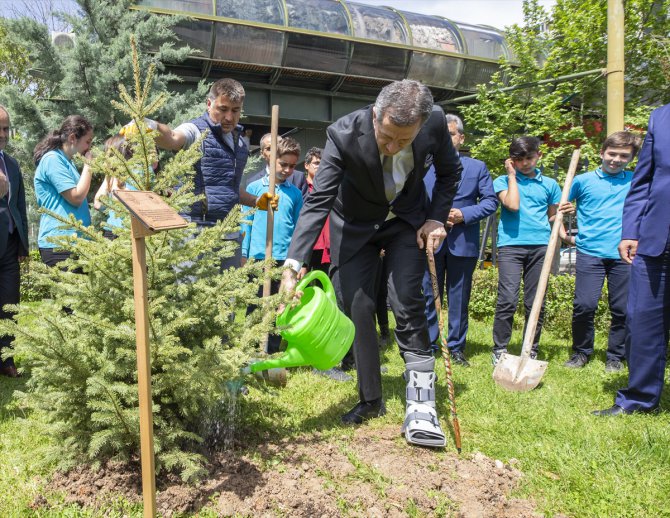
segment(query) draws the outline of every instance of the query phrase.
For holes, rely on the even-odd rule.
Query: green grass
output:
[[[604,338],[598,337],[596,357],[582,370],[572,370],[561,367],[569,355],[569,344],[545,333],[541,342],[541,359],[549,359],[549,367],[539,387],[528,393],[511,393],[498,388],[492,380],[490,359],[491,323],[471,322],[467,353],[473,367],[467,369],[456,366],[453,372],[465,457],[479,450],[487,456],[507,462],[514,458],[519,460],[518,468],[525,474],[514,496],[536,499],[539,511],[551,515],[561,513],[573,516],[615,517],[670,516],[670,398],[666,394],[661,405],[664,411],[657,415],[637,415],[612,418],[595,418],[589,411],[610,406],[617,388],[625,386],[628,373],[604,374]],[[354,382],[340,383],[316,376],[307,369],[296,369],[290,375],[288,385],[283,388],[252,384],[250,393],[241,400],[239,428],[253,444],[309,433],[318,433],[335,444],[345,444],[352,431],[339,425],[339,416],[358,401]],[[22,414],[11,402],[12,391],[23,386],[23,381],[0,379],[0,516],[97,516],[57,502],[54,510],[31,510],[29,504],[39,492],[50,470],[39,466],[33,452],[35,445],[47,442],[21,420]],[[404,412],[404,384],[400,378],[404,368],[395,346],[385,351],[383,360],[388,369],[383,378],[388,415],[367,424],[372,428],[401,423]],[[356,470],[354,476],[371,483],[382,498],[389,483],[384,477],[347,450],[343,450]],[[438,405],[442,418],[448,416],[442,361],[438,359]],[[141,516],[137,506],[117,502],[112,515]],[[449,516],[454,504],[445,499],[436,515]],[[520,348],[520,332],[516,330],[510,349],[516,355]],[[412,516],[417,510],[408,502],[405,513]],[[199,516],[214,516],[210,509],[204,509]],[[265,461],[282,463],[282,455]],[[447,449],[455,451],[450,437]]]

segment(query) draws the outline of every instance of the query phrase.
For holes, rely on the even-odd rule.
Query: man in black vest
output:
[[[341,297],[344,311],[353,321],[356,328],[354,351],[358,376],[360,402],[341,418],[345,424],[356,424],[384,414],[379,352],[375,327],[375,311],[380,250],[384,249],[389,273],[388,287],[389,299],[396,321],[396,339],[406,365],[407,397],[406,417],[402,429],[409,443],[430,446],[444,447],[446,437],[440,427],[435,408],[435,377],[422,292],[422,278],[427,265],[425,248],[436,251],[446,235],[445,226],[462,168],[452,143],[443,110],[435,106],[429,89],[417,81],[406,80],[392,83],[382,90],[374,105],[354,112],[342,118],[329,127],[319,171],[315,178],[313,190],[303,206],[288,254],[282,283],[285,290],[292,291],[296,286],[297,273],[302,265],[308,264],[313,246],[329,213],[333,283]],[[428,198],[422,179],[431,165],[435,166],[436,179],[432,199]]]
[[[12,319],[12,314],[4,310],[5,304],[18,304],[20,297],[20,261],[27,257],[29,250],[24,182],[20,169],[16,160],[4,152],[9,139],[10,127],[10,119],[8,111],[0,104],[0,319]],[[14,378],[19,376],[12,357],[0,361],[0,375]],[[13,336],[2,336],[0,340],[0,352],[11,345]]]

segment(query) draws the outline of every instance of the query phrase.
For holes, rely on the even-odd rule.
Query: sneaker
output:
[[[330,379],[341,382],[345,382],[353,380],[352,376],[348,374],[338,367],[333,367],[333,368],[323,371],[315,369],[313,371],[318,375],[330,378]]]
[[[588,363],[589,359],[586,354],[580,352],[576,352],[571,356],[569,360],[564,363],[564,367],[573,368],[582,368]]]
[[[469,367],[470,365],[462,351],[455,351],[451,352],[451,357],[452,363],[454,363],[460,365],[464,367]]]
[[[621,370],[625,367],[622,361],[613,359],[610,359],[606,361],[605,372],[609,373],[622,371]]]
[[[499,350],[494,350],[492,353],[492,362],[493,366],[496,366],[500,359],[502,355],[502,354],[507,353],[507,349],[501,349]]]

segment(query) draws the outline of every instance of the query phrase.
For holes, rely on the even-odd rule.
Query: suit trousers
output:
[[[468,328],[468,309],[472,285],[472,278],[477,262],[477,257],[460,257],[452,254],[445,243],[442,248],[435,256],[435,262],[440,300],[444,300],[445,284],[447,288],[448,322],[447,344],[450,351],[463,352],[465,347]],[[428,269],[424,276],[423,288],[426,301],[425,312],[427,318],[431,343],[436,343],[439,337],[438,316],[436,312],[431,278]]]
[[[351,259],[333,268],[333,281],[336,291],[340,294],[344,312],[355,324],[355,334],[353,347],[358,377],[359,397],[362,402],[372,401],[382,397],[380,358],[375,321],[375,316],[380,263],[379,254],[381,249],[386,250],[384,259],[388,273],[388,288],[389,300],[396,322],[396,339],[401,353],[410,352],[426,356],[431,355],[424,308],[425,303],[422,292],[422,279],[427,264],[424,250],[419,249],[416,242],[416,230],[404,221],[395,218],[384,223],[371,238]]]
[[[607,352],[607,359],[622,361],[625,355],[626,321],[626,306],[630,273],[630,266],[621,259],[604,258],[596,257],[577,251],[575,289],[573,308],[572,333],[573,337],[573,350],[591,356],[594,351],[594,319],[605,278],[607,278],[608,290],[608,299],[611,318]]]
[[[522,276],[524,284],[524,298],[525,318],[524,333],[531,310],[538,284],[547,247],[546,245],[524,245],[522,246],[505,246],[498,249],[498,272],[499,276],[497,301],[493,327],[494,351],[506,350],[511,337],[513,321],[518,302]],[[541,334],[544,312],[544,300],[537,324],[532,351],[537,351]]]
[[[20,300],[20,266],[18,258],[20,243],[20,238],[18,233],[15,229],[14,232],[8,236],[7,245],[4,253],[0,258],[0,319],[12,319],[13,313],[4,310],[5,304],[18,304]],[[14,336],[0,336],[0,351],[5,348],[11,346]],[[5,367],[14,366],[13,358],[10,357],[5,360],[0,360],[0,367]]]
[[[615,403],[624,409],[646,411],[655,409],[659,403],[663,387],[670,326],[670,235],[664,251],[658,258],[637,254],[632,265],[628,298],[626,323],[628,334],[626,342],[626,357],[629,368],[628,388],[618,391]]]

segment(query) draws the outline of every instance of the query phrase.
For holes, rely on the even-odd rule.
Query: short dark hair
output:
[[[318,158],[319,160],[321,159],[322,149],[317,147],[311,147],[307,152],[305,156],[305,161],[304,159],[305,164],[310,164],[314,158]]]
[[[529,157],[532,155],[540,152],[540,138],[529,136],[522,136],[514,139],[512,141],[509,148],[509,156],[513,159],[521,159]]]
[[[222,95],[226,96],[231,102],[243,102],[245,98],[245,92],[243,86],[236,80],[229,78],[225,78],[219,80],[211,85],[208,95],[209,99],[214,100]]]
[[[640,148],[641,144],[641,138],[637,135],[628,131],[617,131],[608,136],[603,143],[601,148],[601,152],[605,152],[606,149],[610,147],[615,147],[620,148],[629,146],[633,148],[633,157],[636,155]]]
[[[286,154],[292,154],[299,158],[301,153],[300,145],[297,140],[291,137],[282,137],[281,140],[278,140],[277,149],[277,158]]]

